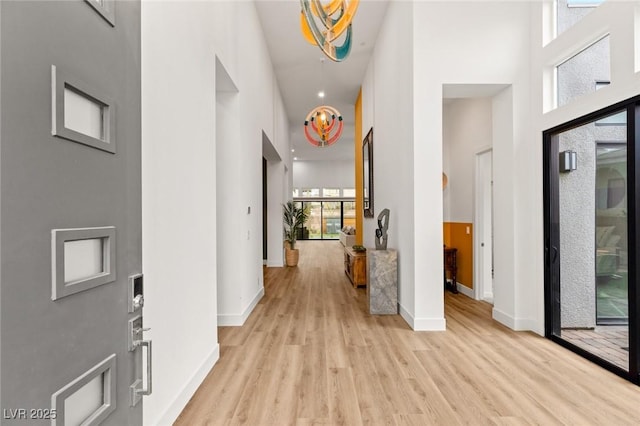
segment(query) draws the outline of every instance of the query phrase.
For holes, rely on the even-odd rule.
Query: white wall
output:
[[[355,188],[354,164],[353,160],[341,160],[337,161],[293,161],[293,187],[301,189],[304,188]]]
[[[442,88],[444,84],[498,84],[513,85],[492,99],[492,126],[494,130],[494,164],[495,178],[501,178],[494,199],[500,213],[494,218],[505,226],[496,234],[496,244],[502,243],[496,263],[504,267],[500,272],[496,271],[496,290],[504,286],[503,299],[496,298],[494,316],[513,327],[530,326],[533,318],[521,319],[516,312],[515,243],[530,245],[532,237],[518,235],[515,202],[517,195],[514,179],[516,154],[520,154],[520,146],[531,144],[529,108],[530,3],[484,2],[391,2],[377,41],[374,57],[363,82],[363,132],[374,125],[375,203],[376,212],[385,207],[391,208],[390,246],[400,248],[400,300],[402,316],[416,329],[439,330],[445,328],[442,277],[442,237],[443,199],[441,181],[443,162],[443,122]],[[365,244],[371,244],[374,221],[365,220]],[[496,124],[496,110],[500,119]]]
[[[284,263],[283,245],[282,206],[290,197],[291,189],[286,170],[286,165],[291,165],[289,146],[288,118],[285,113],[284,106],[280,93],[276,91],[274,109],[274,139],[278,145],[277,152],[285,156],[279,161],[269,159],[267,166],[267,221],[267,267],[282,267]]]
[[[219,357],[217,338],[218,316],[227,314],[245,316],[262,289],[262,159],[262,131],[266,133],[283,160],[280,170],[284,177],[284,165],[289,163],[287,131],[283,131],[284,114],[254,4],[250,2],[142,2],[143,149],[143,261],[146,287],[145,325],[153,328],[147,335],[154,340],[154,393],[144,401],[144,424],[171,424]],[[239,90],[237,94],[216,96],[216,55]],[[217,304],[217,286],[230,290],[224,294],[225,303]],[[217,251],[216,241],[224,241],[224,253]],[[215,121],[222,116],[230,120],[224,125]],[[229,268],[221,275],[217,269],[222,265]],[[278,213],[269,219],[282,223]]]
[[[223,179],[218,179],[218,243],[225,247],[218,252],[218,260],[221,270],[218,274],[218,325],[242,325],[264,293],[262,268],[263,260],[262,235],[262,179],[263,131],[275,153],[268,166],[269,199],[268,226],[268,250],[274,257],[266,262],[273,266],[282,266],[281,209],[282,199],[278,199],[280,177],[284,175],[284,165],[289,163],[289,142],[285,124],[287,120],[255,8],[252,2],[234,3],[234,11],[242,22],[229,34],[237,43],[233,52],[234,58],[225,63],[225,54],[218,55],[238,88],[238,124],[218,142],[217,174]],[[238,65],[235,73],[227,63]]]
[[[422,185],[421,190],[415,192],[415,212],[422,212],[422,220],[416,220],[416,258],[422,261],[416,261],[416,317],[437,318],[442,314],[441,283],[442,247],[441,214],[433,212],[434,204],[441,210],[441,192],[440,173],[442,169],[442,84],[514,84],[514,108],[525,113],[529,106],[529,3],[451,2],[443,3],[415,3],[414,76],[415,180]],[[515,224],[513,202],[515,190],[510,183],[513,179],[514,140],[521,144],[531,143],[526,118],[514,116],[514,125],[509,146],[494,142],[494,167],[496,223],[504,223],[506,227],[495,230],[496,246],[502,241],[501,261],[496,253],[495,292],[512,290],[515,282],[515,270],[507,265],[509,257],[505,250],[515,245],[514,228]],[[495,312],[503,314],[500,320],[514,326],[519,315],[515,312],[515,291],[512,296],[495,301]],[[501,271],[496,270],[498,265],[505,265]]]
[[[362,136],[366,136],[370,128],[373,127],[374,202],[374,218],[364,218],[364,246],[373,247],[378,213],[385,208],[390,209],[388,247],[398,250],[399,300],[401,314],[413,327],[415,310],[414,297],[414,220],[413,195],[414,187],[413,171],[414,167],[413,154],[414,149],[412,100],[413,96],[412,34],[414,5],[409,2],[390,2],[385,19],[377,39],[373,57],[366,72],[362,87]],[[440,241],[442,238],[442,223],[439,224]],[[442,156],[439,152],[438,157],[441,167]],[[417,181],[415,186],[422,187]],[[443,210],[440,206],[440,218]],[[442,284],[441,277],[438,282]]]
[[[468,99],[455,99],[443,105],[443,163],[444,171],[448,177],[448,185],[443,193],[444,201],[444,222],[473,222],[474,205],[475,155],[480,150],[491,147],[492,143],[492,98],[470,98]]]

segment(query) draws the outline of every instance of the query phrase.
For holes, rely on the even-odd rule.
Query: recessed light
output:
[[[324,91],[319,91],[318,93],[318,97],[320,98],[324,98],[325,96],[325,95]]]
[[[292,158],[295,160],[298,160],[298,158],[296,157]]]
[[[295,152],[295,149],[291,149],[291,152]]]

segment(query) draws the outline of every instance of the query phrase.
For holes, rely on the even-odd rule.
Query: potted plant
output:
[[[298,231],[305,223],[308,217],[308,211],[300,207],[292,201],[289,201],[283,205],[283,219],[285,239],[285,257],[287,266],[297,266],[299,255],[299,251],[295,247]]]

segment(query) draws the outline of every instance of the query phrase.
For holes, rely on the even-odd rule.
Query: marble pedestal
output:
[[[386,250],[367,250],[367,298],[370,314],[398,314],[398,286],[397,263],[397,251],[392,249]]]

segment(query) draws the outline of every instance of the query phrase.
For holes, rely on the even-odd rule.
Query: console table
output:
[[[366,266],[367,252],[357,252],[352,249],[352,247],[345,246],[344,251],[344,264],[345,272],[351,281],[354,287],[362,286],[366,286],[367,282],[366,271]]]
[[[457,257],[457,248],[448,248],[444,247],[444,281],[445,289],[449,290],[453,293],[458,293],[456,281],[457,265],[456,257]],[[451,283],[447,283],[447,272],[449,272],[451,276]]]

